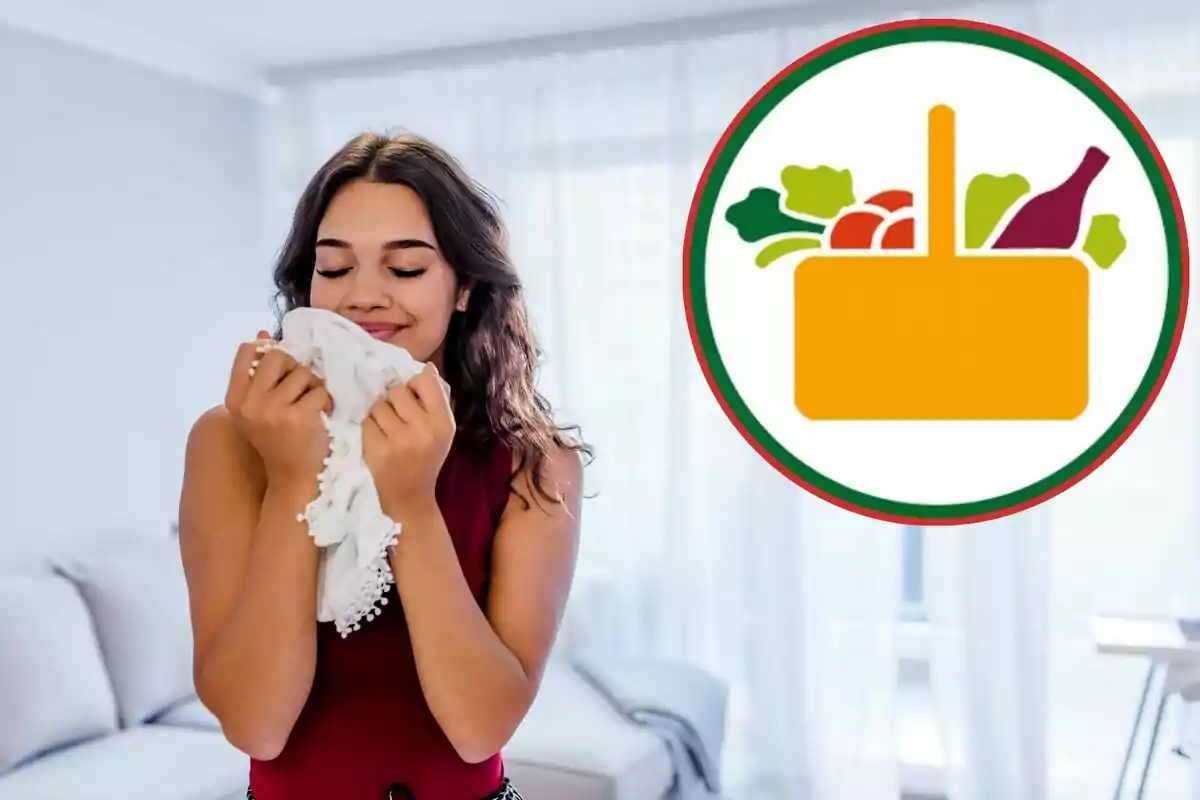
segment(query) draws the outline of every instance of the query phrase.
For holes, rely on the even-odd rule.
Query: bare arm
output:
[[[280,753],[310,691],[316,659],[316,576],[318,552],[296,515],[317,492],[315,474],[309,487],[298,481],[268,484],[260,457],[237,431],[224,408],[208,411],[195,425],[189,437],[180,512],[180,540],[189,589],[194,640],[194,671],[198,697],[219,718],[228,741],[252,757],[263,761]]]
[[[555,504],[535,494],[527,474],[517,477],[517,487],[525,499],[511,495],[494,540],[490,594],[485,614],[468,588],[444,521],[435,504],[411,513],[391,558],[408,624],[420,681],[430,709],[460,756],[466,761],[479,762],[500,751],[525,716],[536,695],[569,592],[577,553],[582,464],[574,452],[565,450],[552,454],[543,468],[546,488],[560,491],[563,501]]]

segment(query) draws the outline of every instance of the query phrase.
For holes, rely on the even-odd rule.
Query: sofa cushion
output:
[[[118,726],[115,702],[89,615],[83,600],[69,582],[48,571],[41,575],[0,575],[0,773],[45,750],[111,732]]]
[[[713,791],[719,791],[721,758],[724,745],[728,692],[726,683],[695,665],[658,659],[627,658],[601,652],[578,653],[573,662],[576,671],[623,716],[638,724],[652,725],[661,736],[671,737],[688,755],[690,760],[689,772],[693,767]]]
[[[0,800],[74,800],[83,796],[91,800],[135,800],[139,798],[158,800],[223,800],[228,797],[244,797],[248,780],[249,760],[216,733],[156,726],[144,726],[127,730],[53,753],[0,777]]]
[[[184,702],[168,710],[154,720],[154,724],[219,732],[223,731],[219,721],[215,716],[199,699],[195,698]]]
[[[571,798],[575,800],[659,800],[669,791],[673,777],[672,763],[665,745],[650,731],[630,723],[568,666],[553,661],[547,667],[538,696],[529,712],[503,753],[505,765],[515,787],[527,798]]]
[[[194,694],[191,631],[188,593],[177,541],[166,537],[144,544],[58,562],[59,570],[76,582],[91,611],[116,696],[122,725],[127,727],[140,724]]]

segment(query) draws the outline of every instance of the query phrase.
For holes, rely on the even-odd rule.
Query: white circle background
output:
[[[719,192],[706,246],[706,301],[720,358],[740,396],[760,423],[793,455],[827,478],[882,499],[919,504],[951,504],[984,500],[1025,488],[1064,467],[1100,438],[1127,405],[1146,372],[1163,323],[1167,295],[1166,240],[1152,185],[1119,130],[1084,94],[1041,66],[1004,52],[970,44],[930,42],[897,45],[862,54],[818,74],[793,91],[757,127],[736,158]],[[1075,169],[1089,144],[1100,147],[1111,157],[1086,197],[1079,246],[1095,213],[1117,213],[1128,248],[1109,270],[1090,267],[1090,400],[1084,415],[1070,422],[813,422],[793,406],[793,271],[803,253],[783,258],[762,270],[753,263],[759,245],[744,243],[724,218],[726,210],[758,185],[784,191],[778,179],[784,165],[825,166],[851,169],[857,201],[888,188],[914,191],[918,249],[924,249],[927,112],[938,103],[952,106],[956,115],[958,238],[962,238],[962,200],[969,179],[979,173],[1024,175],[1033,187],[1028,197],[1057,185]]]

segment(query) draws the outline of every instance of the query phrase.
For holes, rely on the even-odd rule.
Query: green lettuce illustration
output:
[[[747,242],[756,242],[768,237],[784,233],[804,233],[821,234],[825,228],[823,224],[790,216],[780,209],[780,192],[763,187],[758,187],[751,190],[744,199],[732,205],[727,209],[725,217],[728,222],[733,225],[742,239]]]
[[[1102,214],[1093,216],[1082,248],[1100,268],[1108,269],[1126,250],[1127,242],[1120,228],[1119,218],[1112,214]]]
[[[1001,176],[987,174],[978,174],[969,182],[964,199],[965,235],[965,248],[977,249],[983,246],[1003,216],[1018,199],[1030,191],[1031,187],[1027,179],[1017,173]]]
[[[838,170],[824,165],[813,168],[791,165],[782,169],[781,182],[786,191],[785,208],[795,213],[821,219],[833,219],[841,210],[855,202],[852,178],[850,170]]]

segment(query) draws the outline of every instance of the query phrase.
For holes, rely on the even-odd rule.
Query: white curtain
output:
[[[728,680],[733,694],[725,766],[730,796],[742,800],[895,800],[903,789],[943,791],[953,800],[1088,799],[1109,794],[1139,691],[1143,665],[1095,655],[1087,623],[1096,610],[1193,612],[1197,559],[1195,390],[1198,354],[1188,335],[1169,384],[1144,425],[1108,465],[1062,498],[1019,517],[963,529],[928,529],[917,534],[843,512],[802,492],[763,463],[727,422],[696,366],[681,308],[681,246],[688,208],[703,162],[737,109],[775,72],[815,45],[879,18],[858,18],[827,25],[774,29],[624,48],[614,47],[306,83],[282,89],[269,109],[266,128],[268,240],[279,243],[299,190],[321,161],[360,130],[413,130],[443,144],[501,198],[546,359],[541,384],[565,422],[578,422],[599,453],[590,473],[579,575],[566,636],[571,646],[604,647],[624,654],[688,659]],[[1200,114],[1174,110],[1200,86],[1193,27],[1161,24],[1167,12],[1186,20],[1189,7],[1061,0],[1053,5],[963,6],[962,13],[1043,34],[1093,66],[1147,116],[1194,215]],[[1182,761],[1161,755],[1154,797],[1180,797],[1190,782]]]
[[[1200,477],[1196,418],[1199,367],[1194,324],[1188,326],[1170,378],[1144,422],[1113,458],[1083,482],[1042,507],[996,523],[929,532],[926,551],[931,673],[947,795],[953,800],[1075,800],[1112,796],[1147,668],[1144,661],[1097,655],[1090,623],[1100,613],[1183,616],[1200,614],[1200,531],[1195,488]],[[1157,141],[1177,184],[1190,230],[1195,231],[1200,160],[1200,77],[1196,45],[1200,40],[1200,6],[1162,0],[1133,4],[1085,0],[1039,2],[1007,21],[1062,48],[1093,69],[1130,103]],[[1191,764],[1172,755],[1181,703],[1170,705],[1147,793],[1152,798],[1190,798],[1196,790]],[[1144,754],[1138,749],[1123,796],[1133,797]]]

